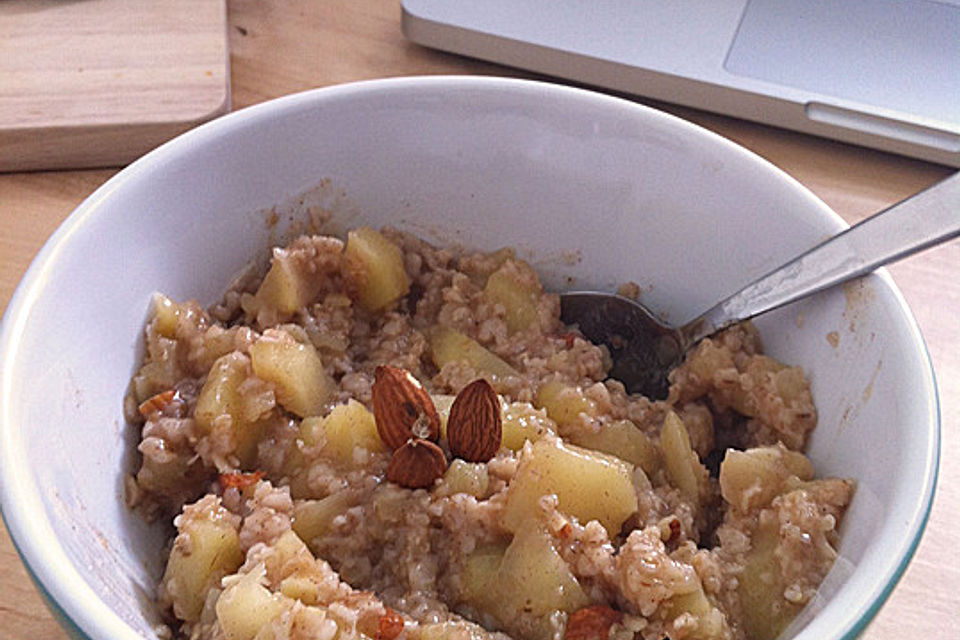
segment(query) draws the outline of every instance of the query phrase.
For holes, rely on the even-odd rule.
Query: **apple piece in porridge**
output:
[[[301,438],[308,444],[322,446],[325,455],[345,466],[361,464],[366,452],[373,453],[385,451],[385,446],[378,433],[373,413],[362,404],[351,398],[346,404],[337,405],[324,417],[311,416],[301,421]]]
[[[502,427],[503,431],[501,443],[502,447],[516,452],[520,450],[527,441],[534,442],[555,431],[555,424],[549,419],[544,410],[539,410],[525,402],[512,402],[503,404]],[[586,447],[598,449],[598,447]]]
[[[519,372],[511,365],[471,338],[456,330],[446,326],[437,325],[427,330],[433,364],[440,370],[449,365],[468,366],[472,371],[472,375],[489,376],[494,384],[506,378],[519,376]]]
[[[599,414],[597,404],[593,399],[588,398],[581,387],[568,384],[557,378],[546,382],[539,386],[536,393],[535,400],[536,405],[546,410],[548,416],[555,422],[565,435],[569,432],[575,432],[582,421],[594,418]]]
[[[200,501],[186,508],[178,523],[179,533],[170,552],[165,573],[161,583],[159,600],[171,607],[176,617],[188,623],[198,620],[210,590],[217,587],[221,578],[236,571],[243,561],[238,534],[240,518],[223,507],[215,496],[208,496]]]
[[[577,517],[581,522],[598,521],[612,537],[618,534],[622,525],[638,508],[633,481],[634,468],[616,457],[562,443],[559,439],[544,437],[523,450],[517,470],[506,493],[502,516],[503,527],[516,533],[527,528],[539,518],[539,502],[543,496],[557,496],[561,512]]]
[[[348,289],[362,307],[371,312],[380,310],[392,304],[409,291],[410,281],[404,268],[403,255],[399,248],[379,232],[368,227],[365,227],[349,232],[344,257],[344,273]]]
[[[539,311],[537,303],[542,291],[540,284],[535,272],[525,263],[514,260],[507,260],[487,278],[482,295],[486,301],[503,309],[507,331],[511,334],[528,329],[539,322]]]
[[[277,402],[286,410],[300,417],[319,415],[323,412],[324,406],[334,394],[333,382],[326,373],[319,355],[312,344],[299,342],[288,333],[277,329],[268,329],[249,348],[252,369],[255,376],[273,385]]]
[[[304,306],[310,303],[319,293],[322,283],[320,279],[311,276],[312,266],[306,256],[294,250],[292,251],[277,247],[274,252],[270,268],[256,292],[255,299],[257,306],[275,309],[282,316],[288,317]]]
[[[552,538],[543,527],[531,522],[516,533],[509,544],[499,553],[497,547],[487,547],[468,558],[467,563],[470,568],[464,575],[465,599],[482,612],[494,617],[501,628],[518,633],[519,637],[550,637],[544,622],[555,612],[571,613],[591,604],[590,599],[555,547]]]
[[[672,410],[666,415],[660,435],[660,446],[665,469],[671,482],[679,491],[682,497],[693,506],[699,507],[707,476],[707,471],[692,448],[687,430],[683,422]]]
[[[642,431],[629,419],[621,419],[611,421],[588,430],[582,430],[570,435],[569,439],[572,443],[587,449],[595,450],[616,456],[642,469],[647,476],[654,476],[660,469],[662,465],[660,450],[652,438]]]
[[[242,466],[249,466],[256,457],[256,449],[265,426],[259,418],[274,407],[273,394],[264,395],[253,393],[253,385],[247,384],[253,374],[249,356],[239,351],[234,351],[219,358],[214,362],[196,399],[194,414],[197,428],[200,434],[224,443],[222,456],[235,456]],[[217,463],[219,470],[228,470],[231,464],[224,459]]]

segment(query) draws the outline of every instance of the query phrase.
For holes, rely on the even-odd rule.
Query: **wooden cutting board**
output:
[[[98,167],[123,165],[185,130],[230,110],[229,68],[225,0],[0,0],[0,171]]]

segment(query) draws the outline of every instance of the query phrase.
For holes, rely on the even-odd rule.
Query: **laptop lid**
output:
[[[927,160],[960,167],[960,0],[671,0],[402,0],[404,33],[412,42],[596,86],[708,110]]]

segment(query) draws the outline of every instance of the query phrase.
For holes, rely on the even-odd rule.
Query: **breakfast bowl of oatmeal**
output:
[[[573,289],[619,290],[679,323],[844,225],[835,214],[787,175],[728,141],[655,110],[586,91],[518,80],[440,77],[374,81],[307,92],[243,110],[181,136],[122,171],[78,208],[38,256],[7,309],[0,346],[0,448],[4,518],[27,567],[67,629],[80,638],[534,640],[853,638],[880,607],[914,552],[932,499],[938,452],[938,416],[933,378],[920,334],[898,291],[883,271],[727,330],[697,345],[672,374],[666,398],[646,398],[609,376],[610,352],[560,320],[559,293]]]

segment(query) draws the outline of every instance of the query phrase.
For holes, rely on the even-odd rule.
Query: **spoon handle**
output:
[[[960,172],[878,213],[837,235],[832,237],[757,280],[713,307],[698,318],[683,327],[684,334],[694,342],[734,323],[748,319],[871,271],[879,267],[960,235]]]

